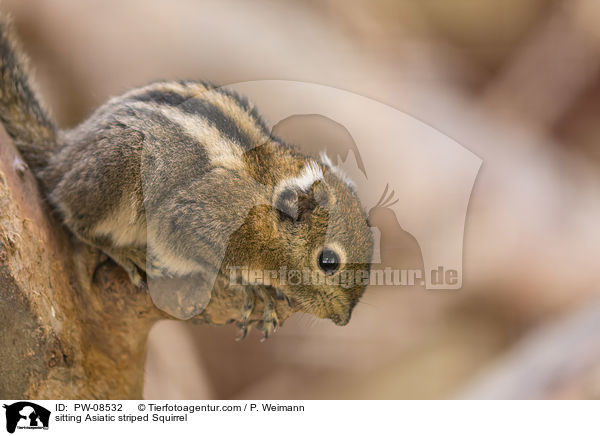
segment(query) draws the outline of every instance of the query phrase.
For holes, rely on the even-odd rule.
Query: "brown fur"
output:
[[[343,325],[349,321],[351,312],[364,290],[365,284],[282,284],[278,275],[277,284],[241,283],[239,277],[229,284],[231,267],[279,271],[283,268],[310,271],[323,280],[327,276],[317,263],[320,251],[326,247],[336,252],[343,263],[333,276],[348,272],[368,271],[372,250],[371,234],[356,194],[327,162],[317,163],[271,135],[252,104],[231,91],[201,82],[157,82],[111,99],[82,124],[70,130],[57,129],[34,95],[26,68],[4,24],[0,22],[0,48],[2,55],[0,89],[0,118],[39,181],[48,200],[70,230],[83,241],[102,250],[127,271],[133,283],[142,287],[146,281],[154,303],[168,314],[181,319],[201,318],[212,294],[224,288],[241,289],[244,296],[239,317],[234,319],[246,333],[253,312],[260,308],[264,314],[257,324],[267,337],[278,325],[278,301],[286,301],[291,307]]]

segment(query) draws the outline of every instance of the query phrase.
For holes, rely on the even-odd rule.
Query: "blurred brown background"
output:
[[[370,288],[346,328],[296,314],[274,337],[261,344],[255,334],[242,343],[233,341],[237,333],[232,327],[195,326],[165,321],[154,328],[148,348],[146,398],[379,399],[422,398],[600,398],[600,256],[600,121],[600,4],[594,0],[551,0],[295,1],[87,0],[4,0],[0,7],[12,13],[22,42],[30,56],[43,94],[62,127],[75,125],[110,96],[155,79],[199,78],[223,84],[256,79],[287,79],[330,85],[378,100],[427,122],[485,160],[471,197],[465,231],[463,290],[457,291],[427,291],[421,288]],[[388,247],[403,247],[404,235],[391,231],[384,235]],[[403,248],[384,255],[384,263],[393,263],[407,255]]]

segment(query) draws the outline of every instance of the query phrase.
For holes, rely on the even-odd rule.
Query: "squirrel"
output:
[[[0,120],[36,179],[51,208],[78,239],[97,248],[123,268],[136,286],[147,286],[156,306],[180,320],[194,318],[206,307],[212,288],[223,283],[244,293],[244,303],[236,322],[245,336],[250,326],[248,320],[258,298],[263,301],[264,313],[257,325],[266,339],[279,325],[274,300],[284,300],[295,310],[330,319],[337,325],[346,325],[367,283],[374,241],[366,217],[352,184],[324,154],[318,162],[272,134],[252,103],[231,90],[201,81],[158,81],[110,99],[81,124],[71,129],[59,129],[41,102],[28,69],[27,61],[16,43],[6,18],[0,19]],[[254,278],[248,271],[270,271],[272,281]],[[293,272],[311,280],[285,279],[286,272]],[[344,283],[343,277],[359,278]]]

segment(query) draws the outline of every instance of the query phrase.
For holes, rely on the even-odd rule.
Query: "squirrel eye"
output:
[[[325,248],[319,253],[318,259],[318,264],[322,271],[329,275],[333,274],[339,269],[340,263],[340,259],[337,253],[329,249]]]

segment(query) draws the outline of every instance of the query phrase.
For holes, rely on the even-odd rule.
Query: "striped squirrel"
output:
[[[109,100],[80,125],[68,130],[58,128],[38,98],[23,55],[15,43],[6,20],[0,20],[0,118],[18,150],[35,175],[47,200],[66,226],[77,238],[103,251],[126,271],[134,284],[147,287],[156,305],[173,317],[188,319],[198,316],[207,304],[213,287],[223,283],[245,295],[237,323],[245,337],[256,301],[261,300],[264,312],[257,326],[267,338],[279,325],[274,300],[285,300],[294,311],[302,311],[344,326],[365,289],[373,243],[366,216],[351,185],[324,155],[320,161],[307,157],[272,134],[251,103],[230,90],[199,81],[163,81],[144,86]],[[310,272],[311,280],[283,280],[284,271]],[[274,271],[271,281],[244,276],[243,271]],[[335,278],[344,275],[364,278],[345,284]]]

